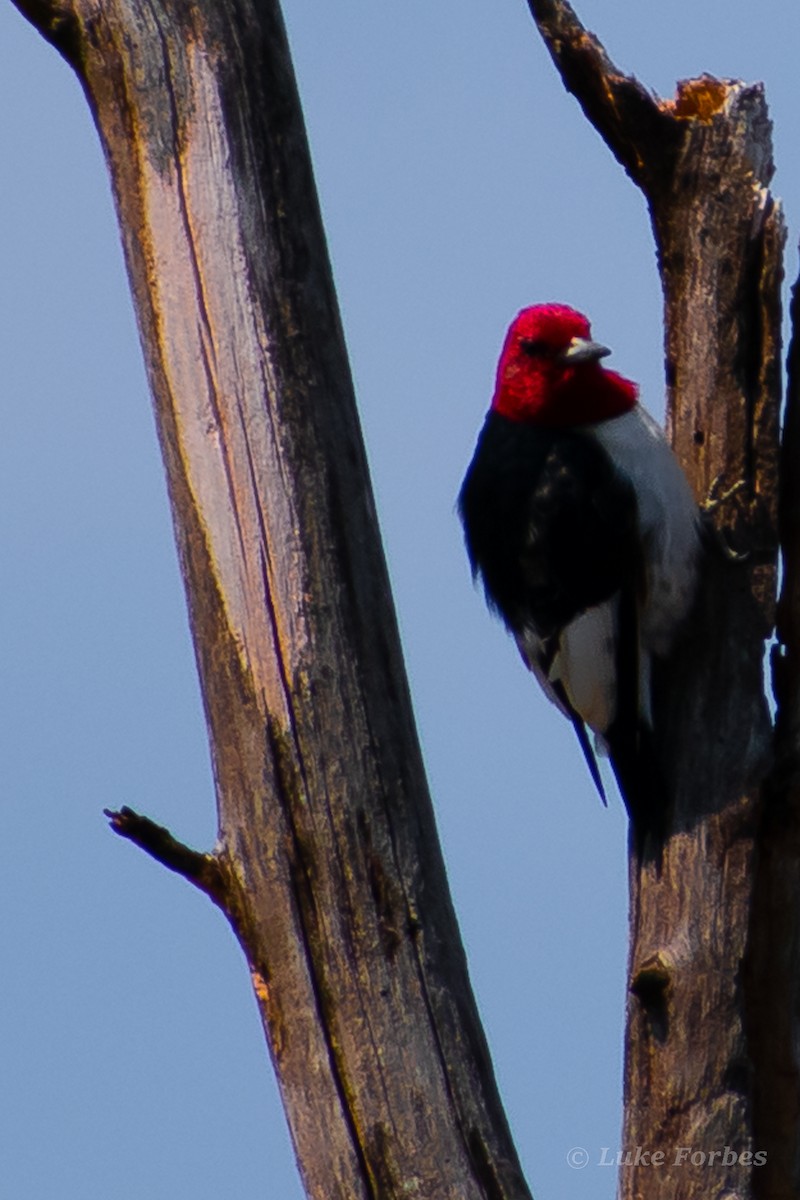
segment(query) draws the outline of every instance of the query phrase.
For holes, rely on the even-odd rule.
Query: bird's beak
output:
[[[573,337],[569,344],[559,357],[562,362],[569,365],[596,361],[611,354],[611,350],[604,345],[579,337]]]

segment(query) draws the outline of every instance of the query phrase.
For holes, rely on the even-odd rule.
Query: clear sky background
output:
[[[0,441],[0,747],[2,751],[2,986],[0,990],[0,1196],[15,1200],[215,1200],[222,1195],[298,1200],[302,1194],[243,958],[222,918],[201,895],[108,831],[100,810],[130,803],[200,849],[215,841],[215,813],[206,740],[161,467],[104,163],[84,98],[68,67],[6,1],[0,9],[0,323],[3,437]],[[492,389],[495,363],[507,323],[525,303],[560,299],[589,313],[596,337],[615,349],[611,365],[639,381],[650,409],[663,413],[661,298],[645,204],[560,84],[522,0],[409,2],[284,0],[421,733],[452,887],[501,1089],[527,1176],[539,1200],[606,1200],[616,1189],[611,1169],[597,1166],[601,1148],[619,1146],[626,932],[625,825],[617,796],[602,810],[568,726],[544,700],[470,581],[453,503]],[[800,11],[795,0],[674,0],[578,0],[579,12],[619,64],[669,96],[677,78],[708,72],[766,82],[777,142],[776,190],[788,205],[790,280],[800,214],[799,88]],[[579,1172],[566,1165],[571,1147],[586,1147],[591,1164]]]

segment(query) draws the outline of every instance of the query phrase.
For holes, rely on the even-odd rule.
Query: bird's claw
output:
[[[750,556],[750,551],[735,551],[727,540],[725,531],[716,526],[705,509],[701,507],[701,512],[704,518],[702,523],[704,539],[707,545],[716,547],[721,553],[723,558],[728,562],[734,564],[740,564],[748,560]]]
[[[721,494],[716,494],[722,479],[722,474],[718,474],[712,482],[707,497],[700,505],[702,511],[709,514],[713,513],[742,489],[745,485],[745,479],[740,479]]]
[[[721,493],[718,491],[722,477],[719,473],[712,482],[707,497],[699,506],[704,516],[708,518],[705,522],[708,532],[726,560],[732,563],[740,563],[749,559],[749,552],[738,552],[731,547],[726,538],[725,532],[714,524],[710,518],[717,510],[745,487],[746,481],[741,478],[734,484]]]

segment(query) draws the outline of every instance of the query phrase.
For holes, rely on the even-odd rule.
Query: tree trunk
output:
[[[35,1],[23,9],[78,72],[93,110],[109,165],[162,446],[211,742],[218,800],[219,840],[214,855],[196,854],[129,809],[111,816],[115,827],[202,887],[227,914],[247,956],[307,1193],[315,1198],[528,1197],[501,1108],[449,895],[412,715],[300,110],[280,11],[273,1],[221,0],[198,5],[112,0],[63,6]]]
[[[773,172],[770,125],[761,87],[704,77],[680,83],[675,100],[659,100],[617,69],[565,2],[530,0],[531,10],[562,77],[649,203],[664,291],[668,423],[676,452],[720,539],[707,548],[702,596],[684,643],[657,678],[656,720],[670,803],[664,849],[630,862],[630,944],[621,1197],[767,1196],[797,1196],[797,1069],[788,1034],[798,951],[776,981],[763,941],[770,918],[796,939],[797,842],[778,845],[764,823],[765,797],[774,800],[775,781],[764,785],[776,757],[762,671],[764,643],[773,629],[777,542],[780,297],[784,235],[781,211],[767,189]],[[778,885],[756,867],[768,848],[785,862]],[[775,1119],[775,1095],[785,1104],[780,1122]],[[798,690],[795,670],[784,700]]]

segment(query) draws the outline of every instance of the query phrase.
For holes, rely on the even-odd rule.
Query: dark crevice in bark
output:
[[[278,788],[277,800],[285,814],[292,841],[287,855],[295,909],[301,930],[302,949],[328,1056],[330,1071],[339,1099],[342,1119],[349,1131],[352,1149],[361,1166],[361,1181],[369,1200],[381,1200],[373,1170],[354,1118],[352,1090],[347,1087],[345,1067],[335,1049],[336,1036],[332,1023],[335,1007],[327,991],[319,966],[319,945],[320,939],[314,882],[316,872],[313,851],[305,842],[293,819],[294,808],[298,801],[298,783],[293,756],[287,751],[283,735],[269,721],[266,731],[275,767],[275,778]]]

